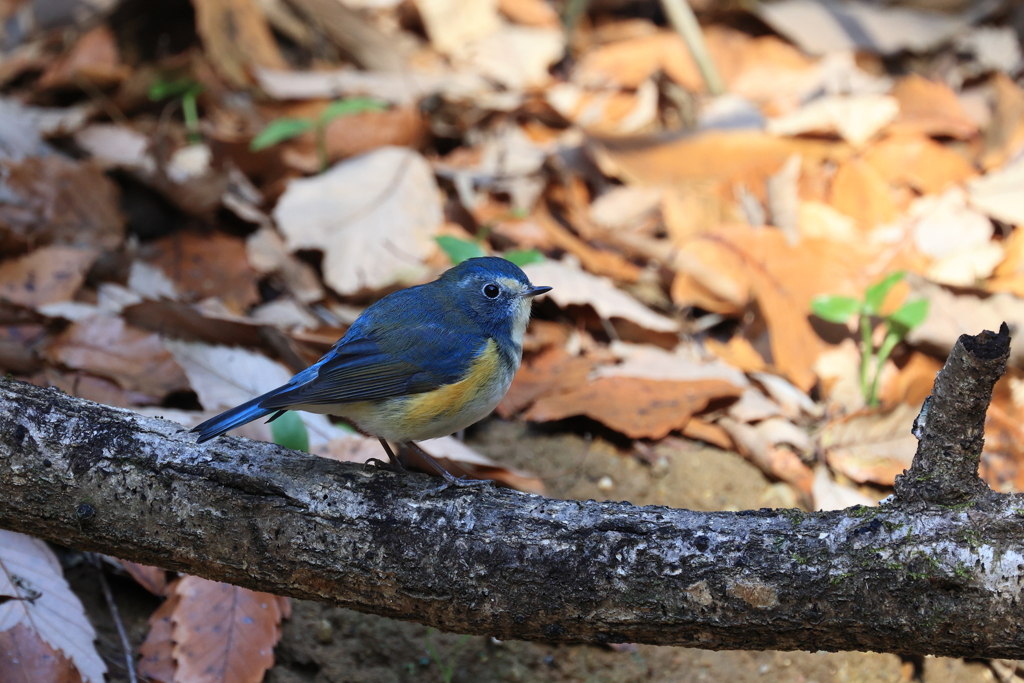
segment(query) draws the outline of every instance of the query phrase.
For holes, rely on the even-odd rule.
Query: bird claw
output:
[[[463,477],[457,478],[449,474],[442,485],[426,490],[419,495],[419,499],[434,495],[444,491],[451,487],[462,488],[466,488],[478,486],[494,485],[496,483],[492,480],[470,479]]]

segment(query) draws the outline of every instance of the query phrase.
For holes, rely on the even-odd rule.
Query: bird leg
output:
[[[378,438],[388,456],[390,462],[386,463],[378,458],[371,458],[366,460],[364,464],[373,464],[378,467],[382,467],[388,469],[396,470],[403,473],[408,471],[403,465],[401,461],[395,454],[386,440],[382,438]]]
[[[494,480],[485,480],[467,479],[463,477],[455,477],[436,461],[433,457],[428,454],[415,442],[410,441],[406,444],[418,453],[427,463],[433,467],[440,476],[445,480],[441,486],[430,489],[420,494],[421,498],[441,492],[452,486],[459,487],[467,487],[485,485],[494,485]]]

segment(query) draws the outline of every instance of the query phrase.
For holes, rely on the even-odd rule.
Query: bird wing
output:
[[[339,343],[321,364],[315,376],[291,389],[269,397],[260,404],[262,408],[281,409],[298,405],[332,405],[382,399],[426,392],[462,379],[473,358],[482,350],[487,340],[472,335],[458,334],[440,327],[424,325],[425,329],[411,328],[402,330],[402,340],[386,350],[371,335]]]

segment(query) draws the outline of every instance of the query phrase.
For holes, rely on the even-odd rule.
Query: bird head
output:
[[[499,332],[506,331],[517,346],[521,345],[524,332],[529,319],[532,298],[551,290],[546,286],[534,286],[524,272],[514,263],[500,257],[478,257],[465,260],[444,273],[440,279],[442,286],[450,289],[465,311],[486,328]]]

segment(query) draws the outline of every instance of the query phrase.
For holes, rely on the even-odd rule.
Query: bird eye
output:
[[[489,283],[483,287],[483,294],[487,297],[491,299],[497,298],[500,292],[499,286],[493,283]]]

